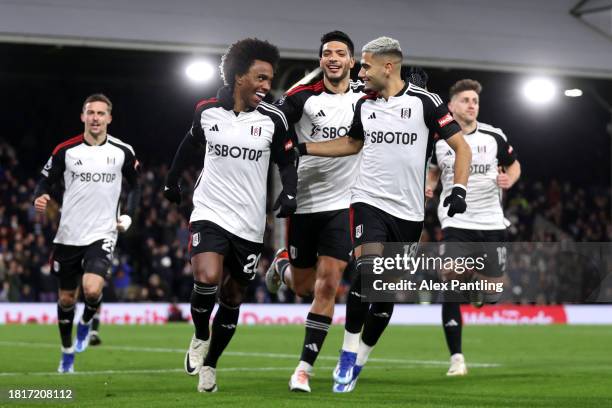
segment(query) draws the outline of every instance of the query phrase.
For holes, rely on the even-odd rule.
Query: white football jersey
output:
[[[60,223],[53,243],[80,246],[85,246],[101,239],[108,239],[115,243],[117,236],[117,221],[123,176],[132,184],[136,184],[136,170],[137,164],[133,148],[108,134],[105,143],[95,146],[89,145],[81,134],[60,144],[56,147],[41,173],[48,178],[50,184],[56,184],[63,179],[64,187]]]
[[[393,216],[410,221],[420,222],[424,221],[424,184],[427,161],[432,150],[435,133],[445,139],[455,134],[461,130],[440,97],[412,84],[406,83],[405,87],[396,95],[386,100],[381,97],[367,95],[358,102],[349,136],[365,141],[357,180],[352,189],[351,203],[362,202],[373,206]]]
[[[308,142],[324,142],[348,135],[357,101],[365,95],[361,90],[364,84],[352,81],[347,92],[340,94],[333,93],[326,89],[322,79],[316,83],[297,87],[278,101],[277,105],[284,113],[290,124],[295,124],[294,128],[299,143]],[[360,155],[335,158],[310,156],[300,157],[298,168],[298,208],[296,213],[301,214],[346,209],[350,206],[350,188],[355,181]]]
[[[501,201],[502,190],[497,184],[498,166],[508,166],[516,160],[516,156],[506,137],[501,129],[493,127],[487,124],[478,122],[477,127],[473,132],[464,136],[472,151],[472,159],[468,182],[466,199],[467,209],[465,213],[448,216],[448,207],[442,207],[444,199],[451,193],[453,186],[455,156],[454,152],[444,140],[439,140],[435,145],[431,166],[438,166],[441,172],[441,180],[443,188],[438,209],[438,215],[442,228],[450,227],[475,230],[497,230],[506,228]]]
[[[213,97],[198,104],[191,131],[206,147],[203,169],[194,188],[193,205],[190,222],[205,220],[213,222],[233,234],[252,242],[263,242],[266,218],[267,178],[270,158],[277,163],[290,160],[292,156],[288,153],[293,146],[287,132],[288,126],[284,114],[272,105],[262,102],[256,109],[236,114],[228,103]]]

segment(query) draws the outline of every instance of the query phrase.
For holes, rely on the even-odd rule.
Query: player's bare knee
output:
[[[199,282],[213,285],[219,283],[219,274],[214,268],[210,268],[203,265],[198,266],[193,268],[194,279]]]
[[[297,274],[294,274],[293,279],[293,289],[296,294],[301,297],[306,297],[312,295],[314,291],[314,287],[315,283],[314,276],[310,275],[306,276],[302,275],[298,279]]]
[[[73,306],[76,302],[76,291],[61,291],[59,294],[59,303],[62,308],[68,308]]]
[[[97,285],[93,284],[88,286],[83,285],[83,295],[86,301],[90,303],[94,303],[97,302],[100,297],[102,293],[102,288]]]
[[[320,260],[318,265],[315,286],[315,297],[322,299],[334,299],[336,294],[338,285],[343,271],[347,263],[323,257]]]
[[[327,300],[331,300],[335,299],[336,294],[338,286],[338,283],[332,273],[321,278],[318,278],[315,284],[315,297],[319,299]]]

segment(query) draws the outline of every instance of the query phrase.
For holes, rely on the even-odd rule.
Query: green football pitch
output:
[[[296,364],[304,330],[299,326],[241,326],[219,363],[217,377],[219,392],[215,394],[201,394],[196,391],[197,377],[186,376],[182,369],[184,353],[193,330],[188,324],[171,324],[160,326],[101,326],[102,345],[90,348],[76,357],[74,374],[56,374],[60,354],[58,329],[53,325],[0,326],[0,406],[25,406],[31,404],[7,400],[8,389],[73,389],[75,401],[61,406],[102,407],[230,406],[235,407],[376,407],[380,406],[473,407],[595,407],[612,406],[612,326],[470,326],[465,328],[464,349],[470,371],[468,377],[446,378],[448,357],[441,328],[430,326],[390,326],[372,354],[354,392],[347,394],[332,394],[331,374],[341,343],[343,328],[338,325],[332,328],[315,368],[311,394],[290,393],[286,384]],[[32,406],[60,406],[46,400]]]

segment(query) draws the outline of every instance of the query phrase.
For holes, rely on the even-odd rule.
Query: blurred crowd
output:
[[[104,295],[105,301],[137,302],[142,301],[188,301],[193,283],[187,248],[189,237],[188,220],[191,204],[187,199],[178,207],[165,200],[161,193],[167,170],[165,165],[148,166],[145,161],[140,174],[142,199],[138,215],[129,231],[120,235],[111,273]],[[20,164],[17,152],[8,144],[0,141],[0,301],[24,302],[43,301],[54,302],[57,298],[57,284],[49,266],[52,241],[59,219],[59,205],[52,203],[44,215],[36,214],[32,206],[34,189],[39,169],[24,169]],[[561,241],[592,242],[612,240],[612,230],[610,220],[610,187],[592,187],[585,188],[554,180],[544,183],[525,179],[512,188],[505,197],[506,216],[512,224],[508,229],[511,241],[557,242]],[[255,303],[278,302],[308,302],[309,300],[296,297],[289,291],[280,291],[278,296],[271,297],[265,289],[263,278],[274,252],[268,238],[259,264],[257,277],[249,289],[246,301]],[[423,241],[440,241],[441,233],[436,214],[437,199],[428,201]],[[193,167],[184,172],[184,184],[187,194],[198,174],[197,168]],[[348,284],[345,280],[338,291],[338,302],[344,301]],[[269,216],[266,237],[271,237],[273,219]],[[520,284],[522,277],[516,274],[517,287],[529,286],[528,281]],[[556,302],[551,297],[543,297],[542,303]],[[524,268],[525,264],[508,265],[516,269]],[[523,259],[522,263],[538,261]]]

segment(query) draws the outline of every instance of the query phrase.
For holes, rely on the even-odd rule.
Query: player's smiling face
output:
[[[107,133],[107,126],[111,123],[112,117],[109,110],[109,106],[104,102],[98,101],[94,101],[86,104],[82,113],[81,114],[81,119],[85,126],[85,133],[95,137],[96,138]]]
[[[263,99],[270,90],[273,77],[273,68],[271,64],[267,62],[259,60],[255,60],[247,72],[243,75],[236,78],[235,88],[239,97],[242,101],[245,107],[255,108]]]
[[[470,124],[477,120],[479,112],[479,95],[474,91],[468,90],[459,93],[453,96],[449,104],[449,109],[453,114],[453,116],[463,123]]]
[[[354,67],[355,62],[349,51],[348,47],[345,43],[338,41],[331,41],[324,44],[322,50],[322,55],[320,59],[320,66],[324,73],[324,75],[330,82],[338,82],[346,78],[350,73],[350,69]]]
[[[386,82],[386,77],[384,59],[369,52],[362,53],[361,66],[358,76],[364,83],[364,91],[373,91],[377,92],[383,90]]]

